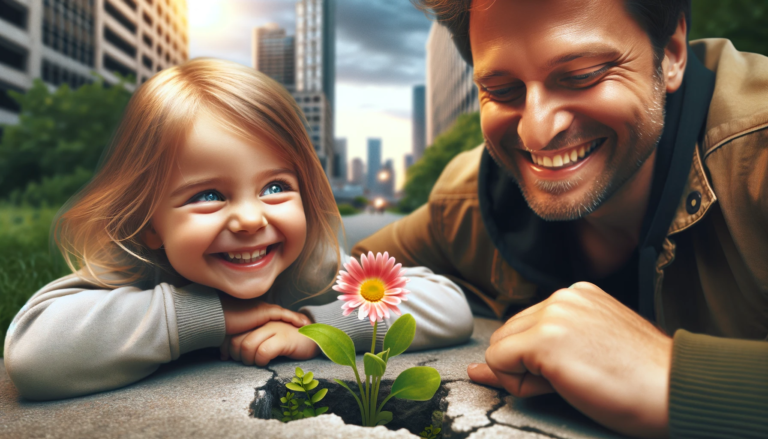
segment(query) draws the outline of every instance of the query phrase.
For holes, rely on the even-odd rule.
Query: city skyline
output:
[[[425,82],[425,45],[431,22],[408,2],[370,2],[366,0],[345,0],[336,3],[336,45],[335,138],[347,138],[348,167],[356,156],[366,162],[366,138],[379,137],[384,145],[382,159],[392,158],[395,164],[396,188],[400,188],[404,182],[404,155],[412,151],[411,113],[412,87]],[[295,0],[227,0],[212,2],[201,0],[189,0],[190,22],[190,57],[213,56],[251,66],[251,33],[253,28],[273,22],[284,28],[289,35],[295,34]]]

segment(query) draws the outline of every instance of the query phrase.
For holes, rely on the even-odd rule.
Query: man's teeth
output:
[[[250,263],[255,262],[259,260],[264,257],[267,253],[267,247],[250,253],[246,252],[227,252],[224,257],[227,261],[237,263]]]
[[[557,168],[574,164],[582,160],[594,150],[602,142],[602,138],[592,142],[587,146],[582,146],[554,156],[544,156],[531,153],[532,161],[537,165],[549,168]]]

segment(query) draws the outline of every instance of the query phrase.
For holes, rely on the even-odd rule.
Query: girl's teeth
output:
[[[587,146],[582,146],[569,152],[554,156],[542,156],[531,153],[532,161],[537,165],[550,168],[557,168],[577,162],[584,158],[595,149],[600,144],[601,140],[595,140]]]
[[[268,249],[264,248],[250,253],[237,253],[227,252],[226,255],[228,258],[224,257],[230,262],[241,264],[245,264],[254,262],[260,259],[266,255]]]

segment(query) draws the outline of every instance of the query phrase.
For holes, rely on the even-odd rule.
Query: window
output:
[[[129,18],[124,15],[116,8],[110,3],[110,0],[104,0],[104,10],[111,16],[133,34],[137,33],[136,32],[136,24],[132,22]]]
[[[12,91],[23,93],[23,90],[19,89],[13,85],[5,83],[0,80],[0,108],[15,113],[20,113],[20,106],[17,101],[12,98],[7,92]]]
[[[74,2],[67,0],[44,0],[43,5],[43,43],[48,47],[84,65],[94,67],[94,45],[95,35],[93,11],[93,2]]]
[[[57,86],[66,83],[72,88],[77,88],[82,85],[93,82],[91,78],[78,74],[56,64],[44,59],[41,68],[41,78],[48,83]]]
[[[123,2],[127,5],[133,10],[135,11],[137,7],[137,6],[134,0],[123,0]]]
[[[0,19],[12,24],[22,29],[26,29],[27,27],[28,10],[22,5],[16,3],[16,2],[8,0],[0,0]]]
[[[145,23],[149,25],[151,27],[153,23],[152,19],[146,12],[142,12],[142,17]]]
[[[151,71],[153,67],[153,63],[151,59],[147,56],[146,55],[142,55],[142,62],[145,67]]]
[[[136,49],[133,45],[121,38],[118,34],[113,31],[107,26],[105,24],[104,31],[104,39],[113,45],[131,58],[135,58],[136,54]]]
[[[143,34],[142,37],[144,43],[147,47],[151,49],[153,43],[151,38],[149,35],[145,34]]]
[[[11,42],[6,40],[0,39],[0,64],[2,64],[9,67],[23,72],[26,71],[28,54],[27,50],[17,46]]]
[[[104,68],[114,73],[116,73],[126,78],[136,78],[136,72],[132,69],[124,65],[107,54],[105,54],[103,58],[103,64]]]

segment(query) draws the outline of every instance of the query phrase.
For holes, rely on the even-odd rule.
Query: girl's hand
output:
[[[267,303],[261,300],[252,299],[248,300],[238,299],[234,298],[221,292],[220,297],[224,313],[226,331],[226,335],[240,334],[262,326],[271,321],[280,321],[291,324],[296,327],[301,327],[312,323],[310,319],[306,315],[288,310],[277,305]]]
[[[297,360],[308,360],[318,355],[320,351],[316,343],[298,332],[298,328],[290,324],[280,321],[272,321],[254,330],[233,336],[221,346],[221,359],[226,360],[230,357],[236,361],[241,361],[246,365],[266,366],[270,361],[279,356],[285,356]]]

